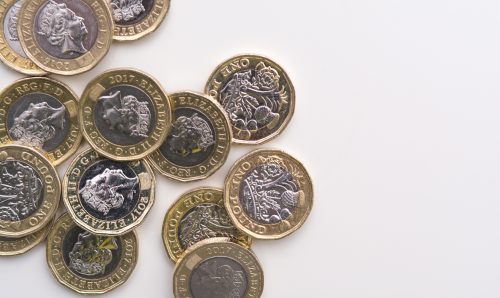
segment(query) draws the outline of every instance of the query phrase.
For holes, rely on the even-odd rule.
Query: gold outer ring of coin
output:
[[[158,172],[167,177],[178,181],[185,182],[194,181],[204,179],[210,176],[218,170],[226,161],[231,147],[232,133],[226,114],[223,109],[218,103],[203,95],[197,93],[185,91],[171,94],[169,96],[173,109],[173,123],[176,119],[175,110],[179,108],[187,108],[195,110],[204,115],[211,123],[214,128],[214,148],[212,154],[206,158],[203,162],[192,166],[184,166],[178,165],[166,158],[162,153],[160,149],[158,149],[148,156],[148,160]]]
[[[56,166],[58,165],[75,153],[82,139],[82,134],[79,126],[78,115],[78,102],[76,94],[66,85],[59,81],[46,77],[31,77],[21,79],[16,81],[4,89],[0,94],[0,127],[5,127],[5,129],[0,129],[0,143],[6,144],[13,143],[19,143],[10,136],[7,130],[8,128],[7,123],[1,123],[8,119],[9,109],[23,96],[33,93],[43,93],[59,101],[61,105],[65,107],[69,121],[69,130],[64,140],[62,140],[60,145],[50,151],[46,152],[41,148],[35,148],[44,152],[50,161]],[[29,144],[23,144],[30,146]]]
[[[33,75],[37,76],[46,74],[46,72],[37,66],[31,59],[23,57],[19,54],[12,48],[7,41],[8,37],[5,34],[5,18],[11,7],[22,0],[0,0],[0,60],[6,65],[14,70],[27,75]]]
[[[209,187],[200,187],[182,194],[179,198],[169,209],[165,216],[162,231],[162,236],[165,248],[170,258],[176,263],[182,256],[186,250],[181,243],[179,236],[179,230],[182,219],[196,207],[200,205],[210,204],[220,206],[222,210],[226,213],[224,205],[223,193],[221,189]],[[252,240],[253,239],[235,228],[231,233],[236,233],[231,235],[230,232],[220,233],[221,232],[211,230],[216,233],[217,237],[225,237],[236,243],[240,244],[247,249],[251,247]]]
[[[170,0],[154,0],[154,2],[148,16],[145,16],[140,22],[128,25],[122,25],[114,22],[114,34],[113,39],[119,41],[123,41],[136,40],[150,34],[156,30],[160,26],[168,12],[170,5]],[[154,18],[151,18],[151,15],[154,15]]]
[[[0,237],[0,256],[13,256],[23,254],[29,251],[42,242],[47,236],[54,222],[52,219],[52,222],[40,230],[39,230],[32,234],[23,237],[17,238],[4,238]]]
[[[95,20],[100,20],[88,26],[97,33],[96,38],[93,44],[85,50],[81,56],[71,59],[67,59],[59,58],[45,51],[42,46],[38,43],[36,35],[38,32],[34,31],[37,13],[49,1],[43,0],[29,0],[24,3],[19,14],[18,31],[19,39],[23,49],[28,57],[38,66],[42,69],[48,72],[63,75],[76,75],[88,71],[93,68],[105,57],[109,50],[113,39],[113,21],[111,13],[106,0],[76,0],[83,2],[89,10],[93,11]],[[71,1],[63,1],[64,4],[69,6],[65,14],[70,15],[75,13],[71,10]],[[91,26],[96,26],[94,30]],[[81,20],[83,24],[83,18]],[[62,44],[65,44],[63,40]]]
[[[75,157],[69,166],[63,179],[63,201],[70,215],[78,226],[94,234],[100,235],[117,236],[127,233],[137,227],[142,223],[154,204],[155,198],[155,177],[153,172],[146,160],[142,160],[126,162],[115,162],[124,164],[128,167],[136,174],[139,182],[140,190],[137,202],[133,209],[129,211],[127,215],[115,220],[106,220],[98,219],[88,212],[82,204],[82,199],[79,193],[79,185],[83,175],[88,168],[97,162],[108,159],[99,155],[95,150],[89,148]],[[144,168],[144,172],[138,173],[136,172],[138,166]]]
[[[235,74],[237,72],[245,69],[250,70],[250,67],[256,67],[261,63],[265,63],[266,67],[276,71],[280,78],[279,82],[284,88],[279,90],[280,100],[284,103],[280,108],[288,111],[286,115],[280,115],[275,122],[275,119],[246,137],[252,138],[258,132],[263,133],[263,136],[253,139],[239,137],[240,134],[244,134],[245,131],[235,127],[231,120],[231,125],[233,129],[233,142],[240,144],[255,145],[267,142],[281,134],[288,124],[293,116],[295,108],[295,90],[291,80],[282,67],[271,59],[261,55],[249,54],[241,54],[228,59],[217,66],[210,76],[205,87],[205,93],[219,102],[219,96],[222,89],[228,81],[228,77]],[[268,131],[263,132],[266,128]]]
[[[127,281],[136,266],[138,257],[138,244],[137,235],[134,230],[122,236],[108,236],[119,238],[123,247],[119,262],[114,270],[104,276],[97,278],[85,278],[75,273],[67,264],[64,259],[64,249],[63,245],[65,236],[67,232],[77,226],[66,212],[58,218],[50,232],[47,238],[46,260],[53,275],[58,282],[76,292],[82,294],[104,294],[118,287]]]
[[[56,170],[49,160],[39,152],[31,148],[20,145],[8,144],[10,145],[0,145],[0,162],[4,162],[9,160],[18,161],[30,166],[39,176],[43,186],[42,199],[39,208],[26,218],[16,221],[10,221],[0,220],[0,237],[12,237],[16,238],[26,236],[42,229],[49,224],[56,212],[60,201],[61,187],[60,181]]]
[[[190,284],[190,279],[193,272],[203,261],[216,257],[224,257],[229,258],[241,265],[245,271],[247,279],[247,284],[252,287],[247,287],[244,298],[256,298],[261,297],[264,287],[264,273],[257,257],[252,251],[232,242],[227,238],[211,238],[200,241],[187,250],[185,255],[177,263],[174,270],[173,286],[174,296],[177,298],[195,298],[191,295]]]
[[[231,219],[237,228],[257,239],[268,239],[273,240],[280,239],[291,234],[302,226],[310,213],[313,205],[313,188],[312,181],[306,169],[300,162],[290,155],[280,150],[259,149],[249,153],[238,160],[233,166],[226,177],[224,190],[225,206]],[[265,223],[259,222],[248,215],[240,201],[240,187],[247,174],[258,166],[267,163],[279,164],[286,169],[298,186],[297,197],[297,204],[287,218],[281,220],[277,223]]]
[[[132,69],[114,69],[105,72],[93,79],[86,87],[80,99],[79,112],[80,125],[85,138],[94,149],[100,154],[111,159],[119,161],[125,161],[136,160],[144,158],[159,148],[167,136],[171,124],[172,116],[172,110],[168,96],[158,81],[151,76],[138,70]],[[138,143],[130,145],[118,145],[111,142],[106,139],[99,130],[94,120],[94,115],[95,107],[99,98],[108,88],[126,85],[135,87],[147,94],[154,106],[156,118],[156,125],[150,135]]]

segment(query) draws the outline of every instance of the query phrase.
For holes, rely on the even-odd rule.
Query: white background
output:
[[[487,298],[500,297],[500,2],[484,0],[335,0],[331,1],[259,0],[248,1],[234,0],[174,0],[166,20],[154,34],[139,41],[113,45],[109,54],[93,71],[74,77],[57,77],[70,85],[80,95],[89,79],[110,68],[134,67],[155,75],[169,92],[184,90],[202,91],[206,80],[217,64],[238,53],[259,53],[273,58],[287,70],[297,88],[296,114],[287,129],[280,137],[261,147],[285,149],[305,164],[315,182],[315,206],[303,228],[281,241],[255,241],[254,249],[264,266],[266,284],[263,297],[410,298],[414,297]],[[139,262],[129,282],[103,297],[171,297],[173,265],[165,253],[160,234],[164,214],[178,196],[189,189],[204,185],[221,187],[226,173],[235,159],[257,147],[234,146],[226,165],[211,178],[197,183],[182,184],[158,177],[157,203],[138,231],[140,242]],[[25,255],[0,259],[0,297],[78,297],[53,279],[45,261],[45,248],[41,245]],[[0,88],[22,77],[2,66]],[[58,169],[64,173],[67,163]]]

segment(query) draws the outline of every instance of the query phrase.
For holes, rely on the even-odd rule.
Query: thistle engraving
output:
[[[138,183],[138,177],[128,178],[121,169],[110,169],[106,168],[102,173],[97,175],[92,178],[87,180],[85,185],[79,192],[82,199],[94,210],[106,215],[113,209],[118,209],[124,204],[125,200],[133,200],[133,196],[135,192],[135,188]]]
[[[113,258],[112,251],[118,249],[118,246],[114,237],[106,236],[97,236],[87,232],[83,232],[78,235],[78,240],[74,245],[71,252],[69,252],[69,257],[70,261],[69,266],[73,271],[85,276],[94,276],[105,273],[106,266],[111,263]]]
[[[43,187],[42,180],[32,167],[26,164],[16,161],[8,160],[4,162],[0,162],[0,220],[11,221],[17,221],[22,220],[33,214],[41,206]]]
[[[292,214],[294,208],[298,206],[299,200],[301,196],[301,192],[298,185],[280,157],[276,156],[272,156],[264,160],[264,163],[258,166],[246,175],[242,183],[240,199],[243,208],[248,215],[253,219],[261,223],[268,224],[274,224],[286,219]]]
[[[216,237],[227,237],[237,239],[237,234],[238,232],[232,223],[224,207],[214,204],[201,204],[192,209],[189,213],[182,218],[179,228],[179,239],[183,248],[187,248],[204,239]]]
[[[82,54],[87,52],[88,50],[84,47],[83,42],[87,36],[88,32],[83,18],[78,16],[63,3],[59,4],[51,0],[49,0],[40,13],[37,22],[38,26],[38,30],[37,34],[45,37],[48,42],[59,49],[62,54],[74,52]]]
[[[279,112],[284,106],[288,104],[288,94],[285,90],[285,86],[280,86],[280,77],[277,71],[270,66],[266,66],[264,62],[260,62],[254,69],[236,72],[221,90],[220,101],[229,116],[234,126],[239,130],[238,137],[246,139],[250,138],[252,133],[264,127],[271,129],[277,126],[280,118]]]
[[[211,145],[215,144],[214,134],[207,122],[195,113],[191,117],[183,116],[178,117],[172,125],[172,127],[167,143],[168,141],[169,150],[172,152],[182,156],[187,156],[187,155],[206,151]]]
[[[35,104],[31,103],[27,110],[23,111],[20,115],[16,117],[12,126],[9,130],[9,134],[17,141],[28,146],[42,147],[53,139],[57,131],[64,129],[65,119],[65,107],[55,108],[51,107],[46,101]]]
[[[124,22],[135,20],[141,13],[145,11],[142,0],[111,0],[111,6],[112,10],[113,18],[115,22],[126,21]]]
[[[102,102],[104,109],[102,116],[104,120],[109,127],[110,130],[116,130],[126,135],[146,138],[148,133],[151,122],[151,113],[147,102],[141,102],[134,95],[129,95],[122,97],[120,91],[118,91],[108,96],[102,96],[98,99]]]
[[[243,298],[247,287],[247,279],[244,270],[240,264],[229,258],[221,257],[214,257],[203,262],[193,271],[191,279],[191,289],[195,297],[200,298]]]

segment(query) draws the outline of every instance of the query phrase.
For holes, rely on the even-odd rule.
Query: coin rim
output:
[[[225,125],[226,131],[229,137],[227,145],[227,149],[223,157],[216,166],[212,167],[205,173],[189,177],[181,177],[170,173],[163,169],[155,159],[159,157],[164,161],[179,168],[192,168],[197,167],[207,162],[207,160],[197,165],[188,167],[178,166],[170,161],[157,149],[146,157],[155,170],[165,177],[182,182],[188,182],[202,180],[211,176],[221,168],[226,162],[231,150],[231,144],[233,139],[232,128],[226,113],[220,104],[212,99],[207,95],[191,91],[179,91],[168,95],[170,102],[171,100],[172,114],[171,122],[174,122],[176,107],[172,98],[183,95],[199,97],[204,99],[211,104],[213,104],[220,110],[221,114],[225,121]],[[206,116],[212,121],[213,120],[200,110],[198,111]],[[195,109],[190,106],[186,106],[192,109]],[[160,146],[166,141],[166,137],[164,141]],[[184,107],[183,105],[178,107]]]
[[[282,150],[276,149],[256,149],[243,156],[236,161],[228,172],[224,184],[224,204],[229,215],[235,226],[239,229],[256,239],[269,240],[278,240],[290,235],[301,228],[311,213],[314,203],[314,188],[311,177],[306,168],[302,163],[293,156]],[[310,187],[310,193],[305,192],[308,189],[300,189],[304,191],[306,197],[311,198],[307,202],[307,208],[304,214],[300,219],[295,226],[279,234],[259,234],[249,229],[239,222],[237,217],[234,215],[231,207],[232,205],[229,198],[230,187],[231,183],[231,178],[234,174],[240,164],[246,160],[255,156],[263,156],[263,152],[267,155],[284,155],[302,168],[303,172],[306,177],[305,179],[308,183]],[[257,222],[245,214],[246,217],[251,221],[260,225],[266,225]],[[241,206],[240,202],[237,206]]]
[[[21,60],[22,61],[26,60],[32,63],[35,68],[34,69],[30,69],[20,66],[20,64],[9,60],[0,52],[0,59],[5,65],[14,70],[23,74],[31,76],[40,76],[48,74],[31,60],[32,59],[22,57],[15,51],[11,47],[8,42],[5,42],[5,49],[7,49],[9,54],[15,57],[15,61]],[[4,20],[6,15],[9,10],[18,0],[1,0],[5,4],[4,11],[0,11],[0,39],[7,40],[4,29]]]
[[[71,221],[77,226],[76,223],[68,213],[69,212],[65,212],[58,217],[55,221],[50,231],[47,236],[46,255],[46,261],[51,272],[53,276],[59,283],[72,290],[80,294],[90,295],[99,294],[103,294],[111,291],[126,283],[126,282],[130,277],[133,273],[138,262],[139,256],[139,242],[138,235],[134,229],[128,233],[124,235],[108,235],[114,237],[122,237],[126,236],[130,233],[131,237],[135,240],[136,253],[135,258],[135,262],[131,265],[129,273],[124,278],[113,284],[109,287],[101,290],[81,290],[74,286],[70,283],[66,283],[62,277],[60,278],[57,273],[57,269],[51,264],[52,258],[51,260],[50,248],[52,247],[51,242],[53,235],[56,231],[56,225],[64,216],[68,216]],[[123,258],[123,251],[122,253],[120,263]],[[64,262],[64,267],[68,269],[66,264]]]
[[[102,73],[93,78],[86,86],[79,101],[78,114],[80,122],[80,128],[84,137],[93,149],[97,151],[101,155],[116,161],[130,161],[143,159],[145,158],[161,146],[165,140],[171,128],[172,116],[172,105],[169,97],[160,83],[156,78],[147,73],[134,68],[113,68]],[[159,90],[164,96],[164,103],[166,107],[166,122],[164,131],[155,145],[139,154],[132,156],[118,156],[110,153],[94,144],[83,124],[83,108],[85,103],[88,99],[88,95],[90,92],[91,86],[93,86],[100,82],[104,77],[109,75],[114,72],[133,72],[146,77],[156,84]],[[103,139],[116,146],[120,146],[109,141],[99,132],[98,132]],[[146,92],[134,85],[130,86],[134,86],[144,92]],[[156,104],[154,106],[156,113],[157,111]],[[95,126],[95,122],[93,122],[93,126]],[[98,131],[97,127],[95,131]]]
[[[171,2],[170,0],[163,0],[163,2],[167,2],[166,5],[163,5],[160,13],[154,23],[145,30],[137,34],[131,35],[115,35],[114,32],[115,29],[134,27],[141,24],[142,22],[138,24],[130,25],[126,26],[120,25],[115,23],[112,18],[114,25],[113,36],[113,40],[119,42],[123,42],[137,40],[146,36],[152,33],[158,29],[164,20],[170,8]],[[154,2],[153,9],[157,5],[159,1],[155,0]],[[151,15],[152,9],[148,16],[144,17],[146,19]]]
[[[15,151],[16,147],[20,150],[24,150],[35,156],[42,161],[47,168],[54,174],[55,180],[54,184],[56,188],[54,198],[55,200],[53,208],[50,209],[50,213],[47,213],[47,216],[39,224],[32,227],[31,228],[16,232],[9,232],[7,233],[0,228],[0,236],[10,238],[19,238],[33,233],[42,229],[49,224],[57,212],[60,203],[62,190],[60,178],[56,168],[44,154],[27,146],[15,144],[2,144],[0,147],[0,151],[5,149],[7,147],[15,147],[13,148]],[[44,193],[46,187],[45,182],[43,182],[44,186]],[[35,169],[37,168],[32,168],[38,173],[40,172]]]
[[[10,238],[11,241],[21,240],[21,238],[29,237],[33,235],[35,233],[41,232],[41,233],[40,237],[36,238],[35,241],[31,242],[29,245],[18,250],[4,251],[0,251],[0,256],[16,256],[27,253],[46,239],[55,221],[55,216],[48,225],[37,231],[31,234],[18,238]],[[4,241],[0,241],[1,242],[6,242]],[[7,238],[9,237],[4,237]]]
[[[104,0],[92,0],[100,3],[104,11],[103,15],[107,16],[106,20],[109,26],[109,38],[107,38],[102,54],[96,57],[92,55],[93,58],[91,63],[84,66],[80,66],[77,68],[69,70],[61,70],[47,66],[42,63],[30,52],[23,37],[22,27],[20,22],[18,22],[17,30],[22,47],[26,54],[38,67],[47,72],[62,75],[70,76],[80,74],[89,71],[98,65],[98,63],[105,58],[110,49],[113,40],[114,24],[109,6]],[[33,41],[35,47],[47,56],[57,61],[73,61],[76,59],[64,59],[55,57],[49,54],[39,46],[37,42]],[[23,18],[26,11],[30,0],[26,0],[22,7],[19,14],[19,19]],[[97,22],[98,30],[97,29],[98,34],[95,42],[88,51],[89,52],[95,47],[99,38],[99,32],[103,29],[98,27],[100,22]],[[96,17],[95,10],[89,0],[78,0],[84,2],[94,13]],[[40,8],[46,1],[41,1],[39,5],[36,6],[35,13],[36,14]],[[33,29],[33,22],[35,22],[35,17],[34,15],[30,22],[30,28]]]
[[[78,134],[72,147],[64,154],[60,158],[54,159],[50,158],[50,153],[57,151],[60,147],[66,143],[66,141],[70,135],[68,134],[61,144],[53,150],[48,152],[40,148],[27,146],[33,149],[40,151],[45,154],[51,163],[56,167],[73,155],[78,149],[81,143],[83,136],[79,121],[78,107],[79,103],[78,97],[75,93],[69,86],[62,82],[49,77],[37,76],[33,77],[27,77],[19,79],[15,81],[3,89],[0,93],[0,98],[3,98],[6,92],[7,92],[16,85],[26,81],[39,80],[47,82],[53,85],[57,85],[69,94],[69,101],[74,101],[77,110],[75,117],[70,117],[70,127],[73,123],[78,129]],[[4,136],[8,137],[10,143],[2,143],[5,144],[16,144],[16,140],[13,140],[6,129],[5,134],[0,132],[0,139]],[[65,107],[66,107],[65,103],[61,99],[51,95],[53,97]],[[6,106],[10,108],[14,101],[12,103]],[[16,102],[21,97],[20,96],[16,98]],[[37,92],[28,92],[32,94]],[[7,114],[9,109],[6,109]]]
[[[83,229],[97,235],[104,236],[121,236],[140,226],[143,222],[151,210],[152,207],[155,203],[156,178],[152,169],[146,160],[140,160],[128,161],[131,162],[141,162],[144,164],[145,170],[151,177],[151,185],[149,202],[142,214],[138,216],[137,220],[122,228],[114,230],[107,230],[97,229],[87,225],[84,221],[77,217],[68,199],[68,188],[69,176],[82,156],[86,155],[93,151],[101,158],[107,159],[92,148],[87,148],[81,152],[72,160],[65,173],[62,183],[63,188],[62,195],[62,200],[66,208],[68,213],[76,224]],[[78,195],[79,202],[81,206],[81,199]],[[123,163],[129,163],[126,161],[119,161]],[[88,167],[84,168],[88,170]]]
[[[187,259],[190,255],[195,253],[199,249],[201,249],[209,245],[213,244],[217,244],[222,245],[224,244],[235,247],[236,249],[240,249],[246,253],[253,258],[258,267],[262,282],[260,285],[259,294],[257,297],[261,297],[265,286],[265,275],[260,261],[254,251],[250,249],[244,247],[235,243],[228,238],[224,237],[217,237],[213,238],[205,239],[195,244],[187,249],[183,256],[176,264],[174,268],[173,279],[173,287],[172,289],[174,294],[177,298],[177,275],[180,269],[183,265],[183,261]],[[247,268],[240,260],[235,260],[244,268],[246,273],[248,273]],[[197,265],[204,260],[210,259],[208,258],[200,258],[200,261],[196,262]],[[191,275],[192,271],[191,269],[188,278],[188,280]],[[218,254],[218,256],[226,256],[228,255]],[[247,294],[243,298],[250,298]],[[190,292],[188,297],[193,298]],[[231,259],[235,259],[234,257]]]
[[[173,202],[167,211],[164,217],[162,229],[162,238],[165,249],[170,259],[174,262],[176,262],[182,258],[186,252],[191,246],[185,249],[179,254],[175,254],[169,244],[168,229],[168,224],[169,220],[173,219],[172,214],[179,209],[183,202],[183,198],[194,194],[199,192],[204,191],[220,192],[222,202],[224,202],[224,191],[220,188],[201,186],[185,192],[180,195],[175,202]],[[240,245],[247,249],[251,248],[252,242],[252,238],[248,235],[244,233],[235,227],[241,235],[240,234],[241,238],[246,237],[246,239],[241,239],[241,241],[234,240],[228,237],[212,237],[206,239],[223,238],[227,238],[232,242]],[[181,218],[193,209],[193,207],[199,206],[199,204],[195,204],[195,205],[185,211],[181,217]],[[174,238],[175,242],[180,243],[177,232]],[[176,227],[176,231],[178,231],[180,224],[179,222]],[[182,247],[179,245],[180,249]]]
[[[245,140],[237,139],[233,132],[233,143],[239,144],[252,145],[257,145],[265,143],[277,137],[284,131],[291,121],[293,117],[295,111],[295,107],[296,95],[295,88],[288,74],[283,67],[272,59],[264,55],[256,54],[240,54],[232,57],[218,64],[216,68],[211,73],[206,83],[204,88],[204,92],[213,100],[219,103],[218,99],[210,96],[209,94],[211,82],[212,82],[214,77],[219,73],[221,68],[226,64],[231,61],[238,58],[248,57],[256,59],[267,60],[278,67],[281,71],[280,75],[283,74],[289,86],[290,92],[290,99],[289,112],[286,117],[281,126],[274,132],[263,138],[256,140]],[[233,130],[232,122],[228,122],[230,123],[231,130]]]

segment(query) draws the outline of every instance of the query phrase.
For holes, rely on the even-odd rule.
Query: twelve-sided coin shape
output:
[[[137,160],[145,157],[160,147],[167,135],[172,120],[170,102],[168,97],[161,86],[154,78],[137,70],[125,69],[117,69],[108,71],[99,75],[88,84],[81,97],[79,109],[79,117],[83,134],[92,147],[102,155],[115,160]]]
[[[251,238],[237,229],[231,221],[224,206],[223,194],[222,190],[209,187],[200,187],[185,193],[170,207],[165,216],[162,232],[162,236],[166,250],[170,258],[175,262],[181,257],[185,251],[201,240],[218,237],[225,237],[247,248],[251,247]]]
[[[270,150],[260,149],[252,152],[243,157],[234,164],[226,177],[224,195],[226,209],[235,225],[244,232],[258,239],[280,239],[294,232],[305,222],[312,208],[313,202],[313,189],[311,179],[305,167],[296,159],[284,152],[277,150]]]
[[[77,98],[73,91],[63,83],[50,78],[42,77],[33,77],[18,80],[4,89],[0,94],[0,143],[7,144],[12,142],[40,149],[45,152],[52,163],[57,165],[64,161],[76,151],[81,141],[82,137],[78,121],[78,103]]]
[[[155,177],[149,165],[144,160],[127,162],[114,161],[101,156],[95,151],[88,148],[77,156],[68,168],[63,180],[63,201],[70,214],[77,224],[86,230],[98,235],[122,235],[130,231],[142,223],[154,203]]]
[[[227,60],[218,66],[211,75],[205,87],[205,93],[217,100],[224,108],[232,124],[234,142],[245,144],[259,144],[267,141],[279,135],[285,128],[293,115],[295,104],[295,92],[291,80],[283,69],[275,62],[267,58],[256,55],[240,55]]]
[[[225,162],[229,153],[232,136],[230,127],[226,116],[220,105],[205,96],[191,92],[179,92],[168,95],[174,109],[173,113],[174,117],[171,129],[166,139],[160,147],[148,157],[152,165],[162,174],[170,178],[180,181],[192,181],[206,178],[218,170]]]
[[[48,264],[53,274],[60,283],[81,294],[101,294],[112,290],[124,283],[131,275],[137,262],[138,254],[138,245],[136,235],[134,231],[121,236],[99,236],[86,231],[75,224],[69,214],[65,213],[56,221],[47,238],[47,251],[46,255]]]

